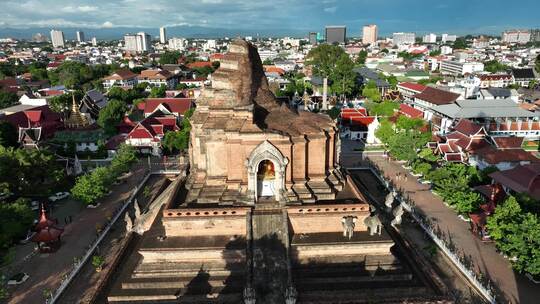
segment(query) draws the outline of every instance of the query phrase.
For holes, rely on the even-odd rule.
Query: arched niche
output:
[[[266,139],[252,151],[246,162],[246,166],[248,171],[248,194],[256,203],[260,194],[258,189],[257,174],[260,163],[264,161],[271,161],[274,166],[275,174],[274,182],[275,196],[276,201],[281,201],[284,199],[285,187],[285,173],[286,167],[289,161],[277,148],[268,141]]]

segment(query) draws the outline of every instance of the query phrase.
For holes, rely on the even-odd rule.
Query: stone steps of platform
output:
[[[391,303],[402,303],[404,298],[412,300],[419,298],[423,298],[432,293],[427,288],[421,287],[397,287],[392,286],[390,287],[371,288],[361,289],[350,289],[344,288],[340,289],[320,288],[316,290],[299,290],[299,296],[296,304],[313,303],[373,303],[374,299],[385,300],[396,298],[398,301]],[[424,301],[421,303],[438,303],[436,302]]]
[[[108,302],[121,304],[126,303],[208,303],[235,303],[233,304],[242,303],[242,290],[234,292],[229,292],[221,288],[212,288],[201,294],[192,294],[189,292],[172,288],[174,289],[137,289],[121,290],[108,296]]]
[[[200,287],[211,286],[212,288],[225,287],[242,289],[245,284],[245,277],[243,274],[231,276],[225,275],[220,276],[216,275],[211,275],[206,273],[202,276],[191,276],[177,277],[155,278],[133,278],[121,283],[121,289],[168,289],[175,288],[179,289],[192,288],[192,289],[196,286]]]
[[[146,264],[141,265],[134,270],[132,276],[133,278],[154,277],[175,277],[194,276],[198,274],[202,269],[211,276],[224,276],[240,274],[244,274],[246,265],[243,263],[234,264],[218,263],[210,263],[207,262],[203,263],[176,263],[173,265],[166,264],[164,265],[156,264],[144,265]]]
[[[293,261],[293,268],[300,270],[306,269],[317,268],[326,269],[324,268],[340,269],[367,267],[374,267],[381,266],[381,268],[387,267],[391,267],[394,269],[401,269],[402,265],[397,258],[391,255],[370,255],[366,256],[350,255],[341,255],[339,256],[323,257],[311,258],[305,261],[299,260]]]
[[[404,274],[402,275],[376,275],[372,277],[367,275],[363,276],[326,277],[317,278],[305,277],[298,278],[293,275],[293,281],[296,288],[300,291],[314,291],[324,289],[330,290],[351,289],[382,288],[386,286],[401,287],[413,287],[420,286],[418,282],[409,275]]]

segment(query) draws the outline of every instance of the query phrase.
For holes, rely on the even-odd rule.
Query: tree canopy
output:
[[[6,147],[14,147],[18,146],[18,137],[17,130],[13,125],[8,122],[4,121],[0,121],[0,145]]]
[[[315,75],[328,78],[330,86],[330,92],[340,95],[342,94],[351,95],[355,89],[356,83],[356,74],[353,70],[354,64],[348,55],[340,46],[324,44],[310,50],[307,56],[307,65],[311,66]]]
[[[110,100],[106,106],[100,110],[98,119],[97,124],[104,129],[105,133],[110,136],[116,134],[116,126],[121,122],[124,117],[126,113],[127,109],[125,102],[118,100],[112,99],[114,100]]]
[[[181,55],[182,54],[178,51],[166,51],[160,55],[159,63],[162,65],[165,64],[178,64],[178,60],[180,59]]]
[[[375,115],[380,116],[391,116],[394,114],[394,110],[398,109],[399,108],[399,104],[395,102],[387,100],[379,103],[369,101],[365,103],[365,106],[368,111],[370,115],[375,116]]]
[[[183,116],[181,129],[178,131],[170,131],[166,133],[162,142],[163,147],[167,153],[172,153],[188,149],[189,145],[189,137],[191,129],[191,125],[189,119],[192,115],[195,109],[189,109]]]
[[[484,70],[489,72],[494,73],[505,71],[509,69],[510,67],[506,65],[500,63],[499,61],[495,60],[489,60],[491,61],[484,62]]]
[[[0,90],[0,108],[4,108],[12,106],[17,103],[19,98],[18,97],[16,93]]]

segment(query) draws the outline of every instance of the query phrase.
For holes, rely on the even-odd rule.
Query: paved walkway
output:
[[[428,186],[418,183],[417,179],[411,175],[396,162],[388,161],[379,154],[368,154],[367,157],[374,162],[385,172],[385,176],[391,178],[398,187],[404,189],[415,202],[417,207],[435,222],[445,234],[449,235],[458,248],[473,260],[476,268],[481,270],[484,275],[492,280],[505,294],[510,303],[532,304],[540,302],[540,285],[536,285],[523,276],[516,273],[512,270],[509,262],[496,252],[494,244],[482,242],[469,231],[469,224],[459,219],[454,211],[447,207],[440,198],[429,191]],[[354,166],[354,162],[362,159],[358,151],[358,158],[346,157],[344,166]],[[399,171],[403,177],[407,173],[407,180],[396,181],[396,175]]]
[[[10,296],[9,303],[44,303],[45,299],[43,292],[46,290],[51,290],[56,289],[59,285],[63,276],[67,274],[72,268],[74,258],[83,256],[87,247],[96,237],[96,225],[104,225],[107,217],[112,215],[114,210],[118,208],[129,196],[137,184],[143,179],[146,168],[146,162],[140,162],[131,169],[134,174],[128,179],[126,183],[113,187],[113,194],[105,198],[97,209],[90,209],[86,208],[79,213],[73,216],[73,222],[65,227],[64,233],[62,237],[62,246],[57,252],[50,254],[38,254],[33,256],[29,260],[22,264],[20,271],[28,273],[30,277],[26,282],[9,290]],[[63,225],[63,219],[59,218],[59,224]]]

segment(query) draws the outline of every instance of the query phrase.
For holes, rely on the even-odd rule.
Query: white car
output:
[[[58,192],[48,198],[51,202],[53,202],[61,200],[65,198],[69,197],[70,194],[67,192]]]
[[[35,211],[40,209],[40,205],[39,201],[32,201],[30,207],[32,208],[30,209]]]
[[[7,283],[9,285],[18,285],[24,283],[29,277],[29,275],[25,273],[18,273],[10,278]]]

